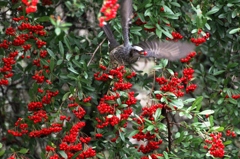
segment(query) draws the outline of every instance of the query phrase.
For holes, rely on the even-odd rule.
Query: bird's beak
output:
[[[142,55],[146,56],[147,54],[147,52],[143,50],[144,51],[139,52],[140,55]]]

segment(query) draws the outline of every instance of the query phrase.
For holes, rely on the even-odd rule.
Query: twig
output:
[[[166,109],[166,119],[167,123],[168,135],[168,148],[170,152],[171,150],[171,143],[172,145],[171,140],[171,135],[172,135],[170,126],[170,122],[168,117],[168,113]]]
[[[97,47],[93,53],[93,54],[87,65],[88,66],[89,66],[95,55],[97,51],[106,39],[105,37],[102,41]]]

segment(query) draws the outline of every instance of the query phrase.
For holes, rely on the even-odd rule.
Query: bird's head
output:
[[[142,47],[138,46],[133,46],[130,51],[130,56],[136,56],[140,57],[141,55],[145,55],[143,56],[147,55],[147,53]]]

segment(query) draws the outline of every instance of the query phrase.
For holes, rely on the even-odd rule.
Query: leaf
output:
[[[50,71],[52,72],[54,68],[55,64],[55,60],[52,58],[50,61]]]
[[[70,97],[68,96],[72,93],[68,92],[64,94],[62,98],[63,102],[64,101]]]
[[[38,18],[34,21],[39,22],[49,22],[49,18],[50,20],[49,16],[43,16]]]
[[[159,107],[154,114],[153,113],[154,121],[157,121],[158,117],[159,118],[161,114],[161,109]]]
[[[64,36],[64,42],[67,47],[69,52],[71,53],[72,52],[72,48],[71,48],[69,40],[67,36]]]
[[[62,59],[61,59],[57,61],[56,65],[61,65],[63,61]]]
[[[173,76],[174,75],[174,71],[168,68],[167,67],[167,71]]]
[[[179,138],[181,135],[178,131],[175,135],[175,139]]]
[[[23,148],[21,149],[20,149],[19,153],[24,154],[26,154],[29,150],[30,149]]]
[[[5,151],[3,148],[1,151],[0,149],[0,157],[4,155]]]
[[[201,96],[197,98],[194,102],[191,107],[191,110],[196,109],[198,111],[199,111],[202,105],[201,105],[203,98],[202,96]]]
[[[47,48],[48,54],[54,59],[56,59],[56,57],[52,50],[51,50]]]
[[[73,73],[78,74],[76,75],[80,74],[72,67],[68,67],[68,70],[72,72]]]
[[[55,29],[55,33],[58,37],[61,33],[61,29],[58,27],[56,27]]]
[[[171,39],[173,39],[173,38],[172,34],[167,31],[166,31],[163,29],[162,31],[164,35],[165,35]]]
[[[234,34],[238,32],[240,32],[240,28],[236,28],[231,30],[230,29],[229,34]]]
[[[221,71],[217,71],[212,74],[215,76],[222,74],[222,73],[226,71],[224,70],[219,70]]]
[[[150,125],[147,127],[147,131],[152,131],[154,129],[154,125]]]
[[[196,100],[195,98],[189,98],[185,100],[184,99],[183,103],[186,104],[190,103]]]
[[[158,28],[156,30],[156,35],[160,38],[162,38],[162,30]]]
[[[228,140],[222,143],[225,145],[229,145],[232,144],[232,141],[230,140]]]
[[[222,6],[214,6],[210,11],[206,13],[206,15],[210,15],[215,13],[219,11],[220,10]]]
[[[163,152],[164,158],[165,159],[169,159],[168,154],[169,153],[165,151]]]
[[[61,41],[59,41],[59,50],[61,55],[64,56],[64,49],[63,45]]]
[[[119,133],[119,135],[122,141],[125,142],[125,138],[124,134],[120,131],[118,131]]]
[[[58,151],[58,152],[61,156],[62,157],[65,159],[69,158],[68,157],[67,154],[63,151]]]
[[[178,108],[182,108],[184,105],[182,99],[176,99],[174,101],[173,99],[170,103],[172,106],[176,106]]]
[[[201,112],[200,111],[199,115],[209,115],[214,113],[214,110],[205,110]]]
[[[72,57],[72,53],[68,53],[66,54],[66,58],[69,62],[71,57]]]

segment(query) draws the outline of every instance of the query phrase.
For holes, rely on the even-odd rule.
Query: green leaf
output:
[[[162,38],[162,29],[157,28],[156,31],[156,35],[160,38]],[[157,25],[158,25],[158,24],[157,23]]]
[[[175,135],[175,139],[179,138],[181,135],[178,131]]]
[[[240,28],[236,28],[231,30],[230,29],[229,34],[234,34],[238,32],[240,32]]]
[[[61,65],[63,61],[62,59],[61,59],[57,61],[56,65]]]
[[[64,36],[64,42],[67,47],[69,52],[71,53],[72,52],[72,48],[71,48],[69,40],[67,36]]]
[[[197,99],[193,98],[189,98],[185,100],[182,102],[185,104],[191,103]]]
[[[174,71],[168,68],[167,67],[167,71],[173,76],[174,75]]]
[[[55,29],[55,33],[58,37],[61,33],[61,29],[58,27],[56,27]]]
[[[229,145],[232,144],[232,141],[230,140],[228,140],[222,143],[225,145]]]
[[[72,53],[68,53],[66,54],[66,58],[69,62],[72,56]]]
[[[175,2],[170,2],[170,4],[177,7],[181,7],[181,5],[179,3]]]
[[[157,120],[161,115],[161,109],[159,107],[153,115],[154,119],[154,121],[158,121]]]
[[[62,57],[64,56],[64,49],[63,45],[61,41],[59,41],[59,50]]]
[[[68,92],[64,94],[62,98],[63,102],[64,101],[70,97],[68,96],[72,93]]]
[[[47,48],[48,54],[54,59],[56,59],[56,57],[52,50],[51,50]]]
[[[164,153],[163,151],[164,159],[169,159],[168,154],[165,150]]]
[[[79,63],[81,62],[79,62],[74,59],[72,61],[77,67],[82,68],[81,64]]]
[[[152,131],[154,129],[154,125],[150,125],[147,127],[147,131]]]
[[[49,22],[49,18],[50,20],[49,16],[43,16],[38,18],[37,17],[36,22]]]
[[[215,76],[222,74],[222,73],[226,71],[224,70],[219,70],[221,71],[217,71],[212,74]]]
[[[1,149],[3,145],[1,144],[3,143],[0,143],[0,147]]]
[[[72,67],[68,67],[68,70],[72,72],[73,73],[77,74],[78,75],[79,74],[78,71],[77,71]]]
[[[211,127],[214,126],[214,120],[212,114],[210,117],[209,115],[209,119],[208,117],[210,124]]]
[[[163,29],[162,31],[164,35],[165,35],[171,39],[173,39],[173,38],[172,34],[167,31],[166,31]]]
[[[205,110],[201,112],[200,111],[199,115],[209,115],[214,113],[214,110]]]
[[[206,13],[206,15],[210,15],[215,13],[219,11],[220,10],[222,6],[214,6],[210,11]]]
[[[119,133],[119,135],[122,141],[125,142],[125,137],[122,131],[118,131]]]
[[[58,152],[61,156],[62,157],[65,159],[69,158],[68,157],[67,154],[63,151],[58,151]]]
[[[19,153],[24,154],[26,154],[29,150],[30,149],[23,148],[21,149],[20,149]]]
[[[4,155],[5,151],[3,148],[1,151],[0,149],[0,157]]]
[[[52,58],[50,61],[50,71],[52,72],[55,66],[55,60]]]
[[[170,104],[170,105],[175,106],[178,108],[182,108],[184,105],[182,99],[175,99],[171,101]]]
[[[191,110],[196,109],[198,111],[201,109],[203,97],[201,96],[197,98],[194,102],[191,107]]]

